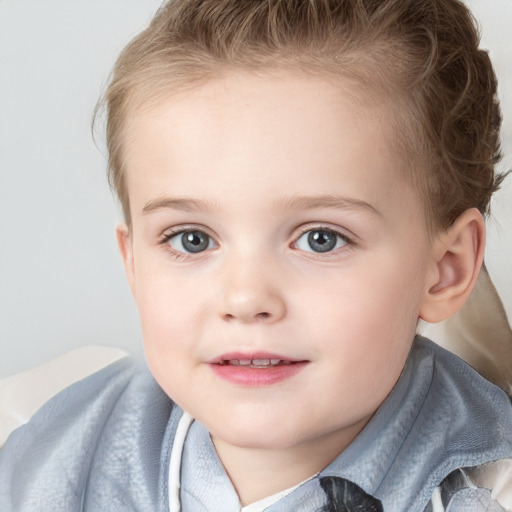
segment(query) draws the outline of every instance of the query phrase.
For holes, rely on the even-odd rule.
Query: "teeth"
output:
[[[287,366],[294,363],[292,361],[280,359],[223,359],[217,363],[223,366],[248,366],[262,368],[268,368],[272,366],[280,366],[285,365]]]
[[[253,359],[252,362],[253,365],[260,366],[267,366],[270,364],[270,360],[268,359]]]
[[[292,361],[286,361],[279,359],[242,359],[240,360],[234,359],[230,360],[223,360],[219,363],[222,365],[243,366],[265,367],[281,365],[290,365]]]

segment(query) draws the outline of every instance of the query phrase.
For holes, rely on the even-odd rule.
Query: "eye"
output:
[[[298,239],[295,244],[296,248],[304,251],[322,253],[330,252],[348,244],[349,240],[344,236],[332,230],[326,229],[315,229],[303,233]]]
[[[170,235],[165,242],[173,249],[179,252],[188,253],[199,253],[215,247],[215,244],[210,236],[199,230],[192,230],[188,231],[184,231]]]

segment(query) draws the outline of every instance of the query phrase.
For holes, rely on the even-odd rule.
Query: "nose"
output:
[[[286,314],[286,305],[282,288],[277,282],[277,271],[263,261],[255,262],[252,258],[248,261],[227,262],[222,281],[222,295],[219,312],[222,319],[229,322],[250,323],[274,323],[283,319]]]

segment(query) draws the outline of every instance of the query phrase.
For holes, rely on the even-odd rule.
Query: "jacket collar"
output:
[[[319,479],[325,477],[337,477],[351,481],[370,495],[382,501],[385,510],[423,511],[436,487],[449,473],[460,467],[474,466],[498,459],[512,456],[512,436],[509,429],[512,424],[512,408],[506,394],[485,380],[460,359],[424,338],[417,336],[402,374],[394,388],[369,423],[352,444],[315,478],[308,481],[266,510],[276,512],[291,510],[309,512],[326,505],[326,496]],[[196,502],[193,510],[217,511],[236,510],[236,494],[218,458],[208,432],[198,423],[191,430],[184,454],[183,484],[189,500]],[[193,485],[194,482],[215,482],[214,486]]]

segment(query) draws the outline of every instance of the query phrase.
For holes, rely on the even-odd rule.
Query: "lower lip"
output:
[[[266,368],[255,368],[231,365],[209,364],[215,374],[222,379],[234,384],[246,387],[260,387],[273,385],[288,379],[300,372],[306,366],[307,361],[287,365],[283,365]]]

